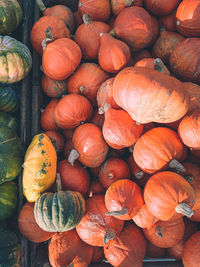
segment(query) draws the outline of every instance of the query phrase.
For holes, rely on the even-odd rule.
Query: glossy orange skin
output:
[[[48,44],[46,48],[43,53],[42,62],[44,73],[52,79],[57,80],[64,80],[68,78],[75,70],[80,63],[82,57],[82,53],[80,47],[72,40],[68,38],[61,38],[59,39],[54,41]],[[48,19],[48,16],[44,16],[47,17]]]
[[[66,38],[64,37],[70,38],[70,34],[69,30],[66,26],[62,20],[57,17],[53,16],[42,16],[33,26],[33,28],[32,28],[30,37],[31,43],[34,49],[41,55],[43,54],[43,49],[41,44],[44,39],[46,38],[45,33],[45,32],[49,26],[51,28],[51,32],[54,39],[55,40],[61,38]]]
[[[183,35],[187,37],[199,37],[200,35],[200,4],[199,0],[193,0],[185,1],[185,0],[181,2],[177,9],[176,17],[177,21],[177,30]]]
[[[166,31],[175,32],[176,32],[176,8],[173,12],[166,16],[163,16],[159,18],[160,27],[162,28],[163,26]]]
[[[98,109],[95,109],[93,115],[92,120],[91,118],[90,122],[97,126],[101,129],[102,129],[104,121],[104,114],[100,114],[98,113]]]
[[[126,179],[121,179],[111,184],[109,188],[107,190],[105,196],[105,205],[109,212],[117,211],[121,211],[123,208],[128,209],[128,213],[124,215],[112,215],[116,218],[123,220],[129,220],[133,218],[139,211],[142,207],[144,203],[142,192],[139,186],[135,183],[130,180]]]
[[[154,57],[159,58],[165,63],[168,63],[171,51],[182,41],[185,39],[183,36],[177,33],[165,31],[162,31],[159,38],[158,38],[154,44],[153,48],[152,53]]]
[[[101,247],[93,247],[93,252],[92,263],[98,263],[100,262],[105,258],[103,248]]]
[[[115,182],[120,179],[129,179],[130,177],[130,170],[128,165],[124,160],[120,158],[114,157],[115,158],[110,158],[105,161],[101,167],[99,174],[99,180],[103,187],[107,189],[109,188],[109,186]]]
[[[143,0],[111,0],[111,5],[112,11],[114,15],[115,16],[116,16],[124,9],[131,6],[140,6],[140,8],[143,4]]]
[[[108,32],[111,30],[110,26],[103,22],[99,21],[91,21],[91,23],[87,25],[84,23],[79,26],[75,33],[75,41],[80,47],[82,51],[83,57],[85,59],[97,59],[100,46],[100,33],[103,33]]]
[[[55,148],[57,153],[61,153],[62,149],[63,151],[64,145],[64,138],[60,132],[54,131],[46,131],[45,134],[49,136]]]
[[[141,135],[143,131],[143,126],[142,124],[138,125],[136,123],[126,111],[122,110],[109,109],[105,114],[105,119],[103,127],[103,135],[105,140],[112,148],[119,149],[133,145],[136,141]]]
[[[68,92],[71,93],[77,94],[81,94],[90,100],[93,105],[96,105],[96,100],[97,92],[100,86],[103,82],[109,78],[109,74],[108,74],[100,68],[100,66],[94,63],[82,63],[78,68],[73,75],[69,78],[67,82]],[[85,86],[83,91],[82,92],[81,87]]]
[[[154,62],[155,58],[145,58],[143,59],[142,59],[135,64],[134,66],[137,67],[144,67],[152,69],[156,69],[154,67]],[[164,66],[164,69],[166,74],[170,74],[170,73],[166,66]]]
[[[184,144],[192,149],[196,150],[200,150],[200,110],[198,109],[196,110],[195,110],[185,116],[180,123],[178,129],[178,133],[181,139]]]
[[[127,43],[131,48],[134,52],[146,47],[147,46],[151,43],[154,34],[153,31],[153,22],[151,17],[147,11],[141,7],[133,6],[125,9],[117,16],[114,25],[114,32],[119,39]]]
[[[113,91],[113,96],[117,104],[129,113],[134,120],[140,123],[157,122],[162,122],[166,123],[175,121],[179,119],[185,115],[188,110],[188,96],[183,92],[182,85],[180,81],[173,77],[148,68],[142,67],[128,67],[119,72],[114,80]]]
[[[79,161],[83,164],[88,167],[97,167],[101,165],[105,159],[108,151],[108,145],[107,145],[102,137],[102,133],[100,129],[100,128],[95,125],[90,123],[86,123],[86,124],[79,126],[75,131],[72,140],[74,148],[76,149],[79,154]]]
[[[194,205],[195,201],[195,193],[191,185],[181,176],[175,173],[168,171],[164,171],[153,175],[148,181],[144,189],[144,200],[147,206],[151,213],[157,218],[163,221],[167,221],[174,217],[177,214],[175,210],[176,206],[181,203],[186,203],[191,209]]]
[[[171,53],[169,63],[170,61],[170,66],[175,75],[185,81],[200,83],[200,63],[199,65],[200,58],[200,38],[187,38],[176,46]]]
[[[57,98],[55,97],[60,97],[66,93],[67,89],[67,85],[66,81],[56,81],[52,79],[45,75],[43,75],[42,82],[42,88],[44,92],[47,96]]]
[[[200,231],[198,231],[192,235],[187,241],[184,246],[183,254],[182,257],[182,261],[185,267],[195,267],[199,265],[200,249]]]
[[[200,86],[194,83],[188,82],[184,82],[183,84],[183,88],[185,92],[189,95],[189,102],[190,106],[189,110],[191,111],[197,109],[199,109],[200,107]]]
[[[170,14],[177,6],[181,0],[164,0],[160,1],[154,0],[144,0],[144,5],[147,10],[156,15],[160,16],[164,16]]]
[[[142,208],[139,211],[136,215],[132,218],[136,225],[140,227],[141,228],[149,228],[153,226],[153,224],[154,224],[159,220],[156,217],[151,214],[146,205],[147,204],[143,204]]]
[[[108,212],[105,206],[104,199],[104,195],[96,195],[86,200],[86,211],[84,216],[76,228],[76,230],[80,238],[85,242],[93,246],[98,246],[103,247],[104,245],[104,237],[107,231],[114,234],[115,235],[119,235],[124,226],[124,222],[115,218],[112,216],[106,216],[105,213]]]
[[[91,104],[88,100],[88,99],[83,96],[75,94],[69,94],[60,99],[60,100],[57,105],[54,112],[55,120],[57,124],[60,127],[64,129],[72,129],[80,125],[85,122],[89,121],[92,116],[93,112],[93,109]]]
[[[108,33],[102,33],[100,37],[100,46],[98,56],[98,61],[103,70],[110,73],[116,73],[118,72],[126,66],[127,66],[129,61],[131,57],[131,54],[129,46],[124,42],[117,39],[113,37]]]
[[[163,257],[165,253],[165,248],[161,248],[154,245],[149,241],[147,239],[147,248],[145,256],[151,258],[163,258]]]
[[[46,232],[39,227],[35,220],[34,215],[34,203],[26,202],[20,211],[18,218],[18,225],[20,233],[30,241],[36,243],[40,243],[46,241],[52,237],[55,233]]]
[[[108,20],[110,16],[111,8],[110,1],[108,0],[79,0],[79,3],[78,10],[82,17],[84,13],[85,14],[88,14],[91,18],[92,20],[103,21],[108,21]]]
[[[58,167],[57,171],[60,175],[60,176],[62,187],[63,190],[67,190],[76,191],[84,195],[86,194],[89,188],[90,181],[90,177],[88,172],[87,169],[83,168],[80,163],[77,162],[76,161],[72,167],[68,160],[63,160],[58,163]]]
[[[164,127],[158,127],[152,129],[141,136],[136,143],[134,147],[133,154],[134,159],[136,163],[143,171],[147,173],[152,174],[161,170],[168,169],[168,165],[172,159],[180,160],[184,151],[184,147],[178,136],[176,132],[168,128]]]
[[[165,248],[171,247],[176,245],[183,237],[185,229],[185,225],[183,219],[181,218],[182,219],[177,220],[162,222],[164,221],[159,221],[155,223],[152,227],[147,229],[148,228],[143,229],[144,234],[147,239],[153,244],[158,247]],[[162,236],[161,236],[157,233],[161,232]]]
[[[49,259],[51,266],[56,267],[64,267],[64,266],[73,264],[74,267],[87,267],[90,263],[92,259],[93,250],[91,246],[88,245],[81,240],[74,229],[70,231],[68,231],[60,233],[56,233],[51,240],[48,247],[49,257]]]
[[[51,100],[46,107],[41,116],[41,123],[42,129],[46,131],[50,130],[54,130],[57,131],[61,128],[56,124],[54,116],[55,109],[59,101],[58,99],[53,99],[55,100]]]
[[[146,249],[146,241],[141,230],[135,225],[133,224],[127,223],[122,231],[119,236],[116,237],[116,239],[109,241],[105,247],[104,248],[104,253],[106,258],[113,266],[124,267],[130,266],[133,267],[142,267],[143,263],[143,259],[145,255]]]

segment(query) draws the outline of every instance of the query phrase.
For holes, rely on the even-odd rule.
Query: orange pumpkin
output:
[[[92,119],[91,118],[90,122],[97,126],[101,129],[102,129],[104,121],[104,114],[99,114],[98,109],[95,109],[94,112]]]
[[[184,265],[184,267],[195,267],[199,265],[200,249],[200,231],[198,231],[192,235],[187,241],[184,246],[183,254],[182,257],[182,261]]]
[[[98,263],[100,262],[105,258],[103,248],[101,247],[93,247],[93,252],[92,261],[90,262],[94,263]]]
[[[200,86],[194,83],[188,82],[184,82],[183,85],[183,89],[185,92],[185,93],[189,95],[189,107],[190,105],[189,110],[191,111],[196,109],[200,109]]]
[[[140,8],[143,4],[143,0],[111,0],[111,8],[114,15],[115,16],[116,16],[124,9],[131,6],[140,6]]]
[[[55,148],[57,153],[61,153],[64,147],[64,138],[61,133],[60,133],[56,131],[48,131],[44,133],[51,139],[51,140]]]
[[[59,101],[58,99],[55,99],[50,101],[42,113],[41,118],[41,123],[42,129],[46,131],[51,130],[58,131],[60,129],[58,125],[57,125],[55,121],[54,116],[55,109]]]
[[[170,14],[177,6],[180,2],[182,0],[164,0],[160,1],[152,0],[144,0],[144,4],[146,9],[150,12],[156,15],[160,16],[164,16]]]
[[[88,197],[91,197],[95,195],[100,195],[104,194],[106,190],[105,189],[98,180],[93,180],[90,185],[90,187],[88,191]]]
[[[50,97],[58,98],[65,94],[67,90],[67,85],[66,81],[56,81],[52,79],[45,75],[43,75],[42,82],[42,88],[45,94]]]
[[[168,69],[167,68],[159,58],[156,59],[152,58],[146,58],[139,60],[135,65],[135,67],[144,67],[152,69],[157,70],[166,74],[170,74]]]
[[[142,49],[140,50],[134,54],[133,59],[132,65],[133,67],[136,63],[144,58],[151,58],[152,56],[150,52],[148,52],[150,51],[146,49]]]
[[[150,242],[147,239],[147,245],[146,254],[145,256],[149,258],[163,258],[166,251],[166,249],[165,248],[161,248],[154,245]]]
[[[141,228],[149,228],[153,226],[158,220],[156,217],[151,214],[146,205],[147,204],[144,204],[137,214],[132,218],[136,225],[140,227]]]
[[[165,30],[168,31],[172,32],[176,32],[176,13],[177,9],[176,8],[173,12],[166,16],[163,16],[159,17],[160,28]]]

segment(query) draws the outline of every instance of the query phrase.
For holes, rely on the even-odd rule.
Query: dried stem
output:
[[[164,68],[164,64],[160,58],[156,58],[154,61],[154,69],[158,71],[159,72],[166,74],[166,72]]]
[[[118,211],[114,211],[108,212],[104,215],[108,216],[118,216],[127,215],[128,213],[128,209],[123,207],[122,209]]]
[[[162,238],[163,237],[162,230],[161,226],[158,225],[155,229],[155,232],[158,237]]]
[[[73,166],[75,161],[79,158],[79,154],[77,150],[73,149],[72,149],[68,157],[68,162]]]
[[[83,17],[83,21],[86,26],[89,26],[87,25],[92,24],[92,21],[89,15],[88,14],[84,14]]]
[[[105,236],[104,237],[104,245],[106,245],[108,241],[113,240],[115,237],[115,233],[113,229],[108,229],[106,232]]]
[[[169,167],[172,169],[176,169],[176,172],[179,173],[184,173],[186,171],[184,167],[180,162],[175,159],[171,160],[169,163]]]
[[[42,0],[36,0],[36,2],[41,12],[44,12],[46,10],[46,6],[44,4]]]
[[[46,38],[43,40],[41,46],[42,44],[43,52],[45,50],[48,42],[52,42],[54,39],[51,31],[51,27],[48,27],[45,32],[45,34]]]
[[[175,209],[177,213],[183,214],[185,216],[191,218],[194,213],[192,209],[186,204],[185,203],[181,203],[177,205]]]
[[[137,172],[135,175],[136,178],[139,179],[143,178],[144,174],[144,171],[140,170],[142,171]]]

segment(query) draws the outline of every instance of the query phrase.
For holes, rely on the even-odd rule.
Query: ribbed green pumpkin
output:
[[[0,84],[0,110],[5,112],[12,113],[16,112],[19,107],[20,103],[20,101],[19,94],[11,87],[2,87]]]
[[[85,212],[85,201],[83,197],[79,192],[67,191],[59,191],[55,193],[49,193],[51,192],[44,193],[36,200],[34,208],[34,216],[38,225],[45,231],[50,232],[61,232],[68,231],[75,228],[78,224],[82,218]]]
[[[29,50],[25,45],[13,38],[9,36],[1,36],[0,34],[0,70],[1,68],[0,75],[0,82],[3,83],[7,83],[9,84],[17,82],[21,80],[26,77],[26,76],[30,70],[32,65],[32,59],[31,54]]]
[[[0,221],[2,221],[10,217],[14,212],[16,208],[17,204],[17,185],[13,182],[9,182],[0,185]],[[0,239],[1,241],[1,237],[0,235]]]
[[[20,173],[23,161],[23,157],[24,151],[22,144],[19,138],[14,130],[10,128],[6,127],[0,126],[0,184],[10,181],[16,178],[16,176]]]
[[[0,111],[0,126],[2,126],[10,128],[14,130],[15,132],[17,129],[17,119],[11,115],[4,112]]]
[[[12,232],[3,228],[4,227],[0,227],[0,267],[19,267],[20,265],[20,247],[19,242],[15,233]]]
[[[17,0],[1,0],[0,3],[0,34],[2,34],[3,35],[12,33],[19,24],[21,21],[23,16],[23,12],[22,9]]]

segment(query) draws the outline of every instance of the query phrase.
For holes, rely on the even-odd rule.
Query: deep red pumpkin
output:
[[[59,132],[55,131],[46,131],[45,134],[49,136],[55,148],[57,153],[61,153],[64,147],[64,139],[63,135]]]
[[[104,114],[99,114],[99,113],[98,109],[95,109],[94,112],[93,116],[90,122],[97,126],[101,129],[102,129],[104,122]]]
[[[41,123],[42,129],[46,131],[51,130],[59,131],[58,130],[60,129],[58,125],[56,124],[54,116],[55,109],[59,101],[58,99],[55,99],[50,101],[42,113],[41,118]]]
[[[166,16],[163,16],[159,18],[160,27],[161,29],[165,29],[166,31],[175,32],[176,32],[176,8],[173,12]]]
[[[189,95],[189,110],[191,111],[196,109],[200,109],[200,86],[194,83],[188,82],[184,82],[183,84],[183,88],[185,92],[185,93]]]
[[[70,138],[65,144],[64,149],[64,157],[67,159],[70,153],[73,148],[72,138],[71,140]]]
[[[158,16],[162,16],[169,15],[177,6],[180,2],[182,0],[164,0],[160,1],[154,0],[144,0],[144,4],[147,10],[152,13]]]
[[[92,261],[90,262],[94,263],[98,263],[102,261],[105,257],[104,252],[102,247],[93,247],[93,252]]]
[[[146,254],[145,256],[149,258],[163,258],[166,250],[165,248],[161,248],[154,245],[149,241],[147,239],[147,247]]]
[[[142,49],[140,50],[134,54],[133,59],[132,65],[133,67],[136,63],[144,58],[151,58],[152,56],[150,52],[148,52],[150,51],[146,49]]]
[[[65,94],[67,90],[67,85],[66,81],[56,81],[52,79],[45,75],[43,75],[42,82],[42,88],[45,94],[50,97],[58,98]]]
[[[106,190],[101,184],[98,180],[94,180],[90,183],[90,187],[88,191],[88,197],[91,197],[95,195],[100,195],[104,194]]]
[[[182,261],[184,265],[184,267],[196,267],[199,265],[200,249],[200,231],[198,231],[192,235],[187,241],[184,246],[183,254],[182,257]]]
[[[128,7],[133,6],[138,6],[142,7],[143,3],[143,0],[111,0],[111,8],[114,15],[115,16],[116,16],[123,10]]]

